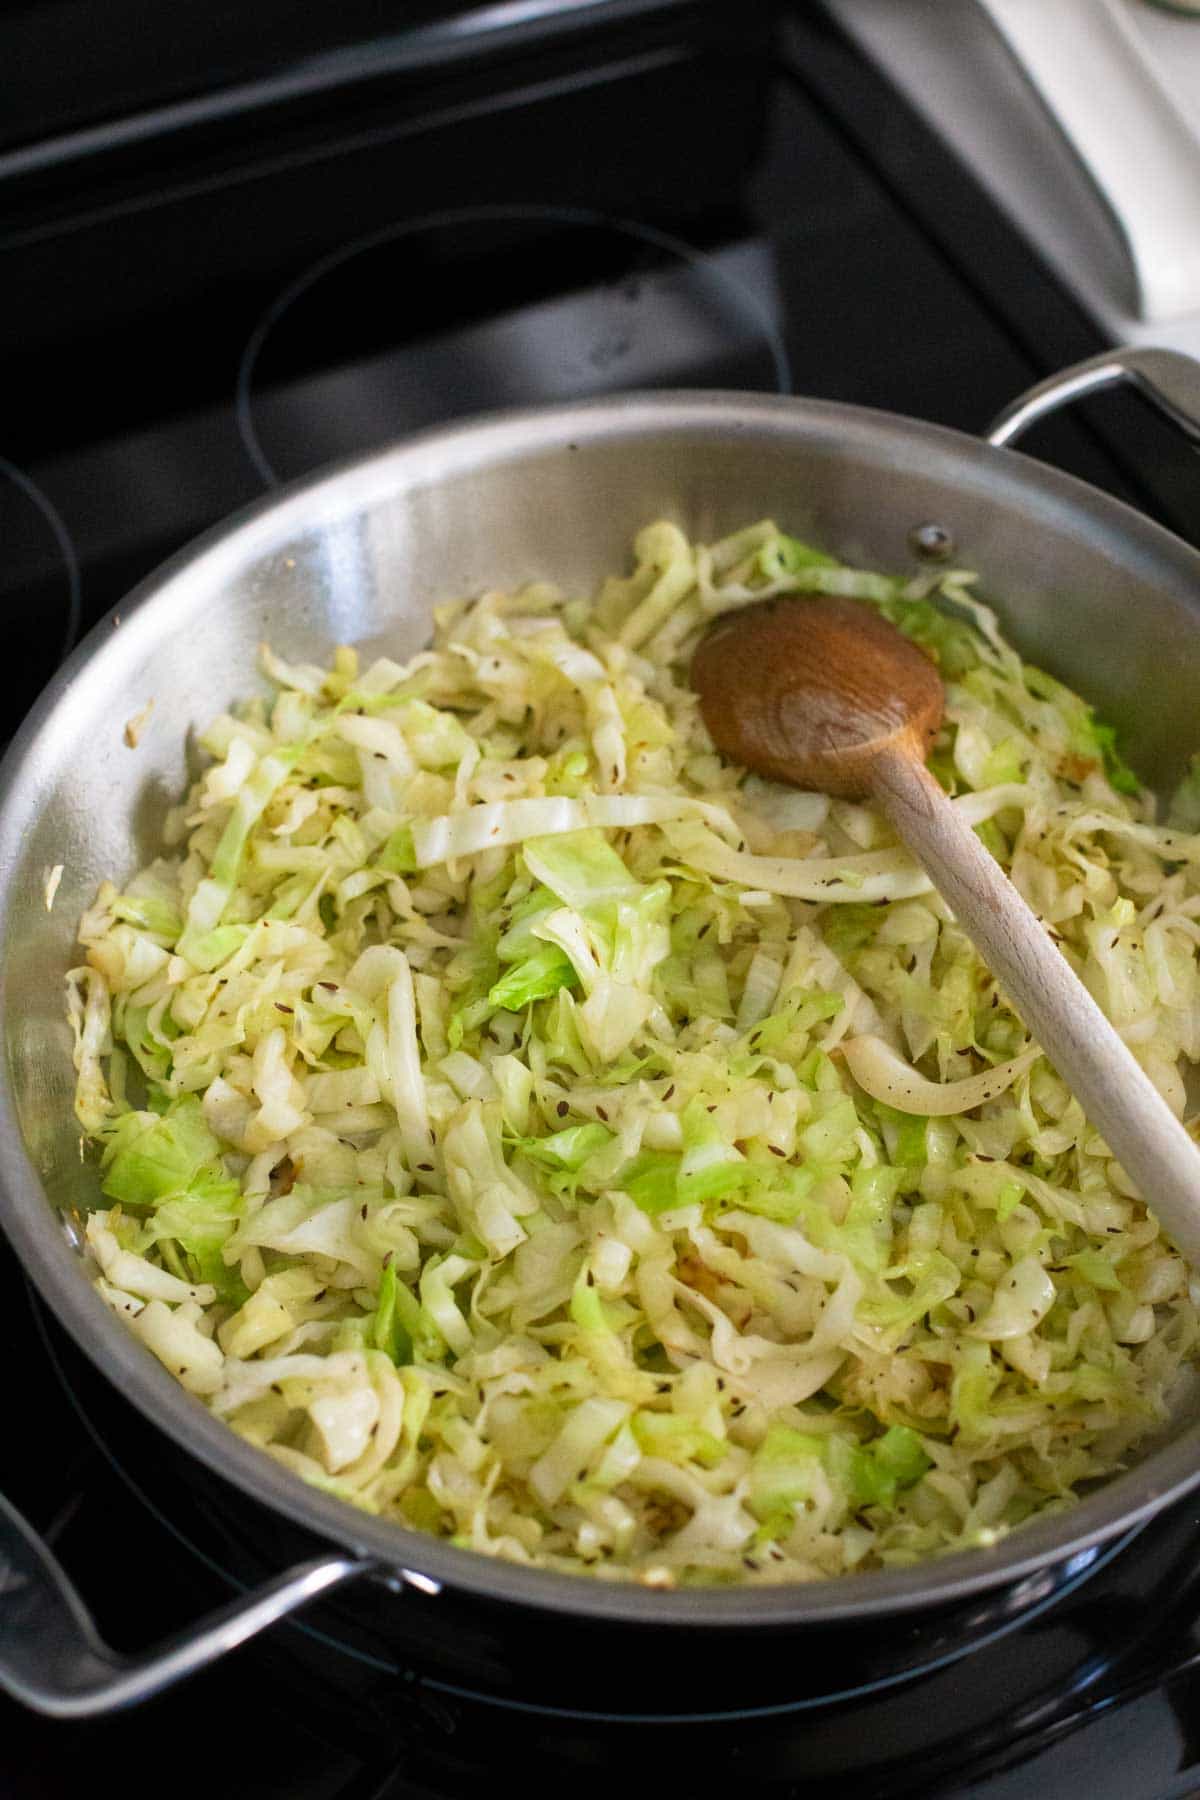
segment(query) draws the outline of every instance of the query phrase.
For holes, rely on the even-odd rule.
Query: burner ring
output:
[[[788,351],[770,305],[773,269],[751,271],[769,284],[766,296],[739,273],[737,257],[726,250],[707,253],[656,227],[582,208],[535,204],[491,204],[445,211],[383,227],[327,253],[284,288],[258,320],[242,354],[236,378],[235,409],[243,445],[259,477],[271,488],[286,480],[265,444],[256,415],[255,383],[265,347],[286,314],[356,260],[438,231],[458,233],[525,227],[605,234],[621,249],[668,258],[667,268],[602,278],[603,292],[636,308],[646,289],[661,292],[670,281],[687,283],[683,306],[700,333],[709,333],[708,349],[724,347],[754,362],[755,380],[708,385],[770,385],[785,393],[792,391]],[[341,423],[328,423],[331,455],[319,455],[289,471],[289,476],[357,449],[445,419],[492,408],[664,383],[645,364],[645,341],[641,346],[643,367],[616,381],[606,377],[628,359],[632,341],[622,325],[594,336],[595,319],[584,317],[581,324],[561,314],[567,297],[534,302],[543,319],[534,325],[546,347],[535,356],[496,366],[513,319],[502,312],[466,329],[466,337],[476,342],[481,332],[492,336],[490,367],[486,347],[479,367],[461,354],[462,331],[450,346],[424,335],[412,346],[392,345],[388,355],[409,363],[409,386],[401,391],[400,403],[379,413],[378,392],[369,392],[365,440],[346,445]],[[678,358],[679,350],[650,319],[656,355]],[[443,367],[429,376],[431,347],[442,354]],[[336,404],[304,422],[311,426],[339,411]],[[681,379],[668,385],[706,385]],[[465,401],[458,384],[466,377]]]
[[[66,582],[66,604],[62,635],[55,643],[54,662],[59,662],[68,654],[78,637],[82,621],[82,582],[78,558],[70,535],[60,513],[44,491],[22,468],[4,456],[0,456],[0,476],[12,486],[35,511],[53,538],[62,563]],[[27,510],[22,506],[22,514],[28,519]]]

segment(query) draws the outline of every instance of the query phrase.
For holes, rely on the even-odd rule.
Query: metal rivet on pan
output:
[[[909,532],[908,541],[910,548],[917,557],[928,561],[944,560],[956,552],[955,538],[947,528],[936,522],[926,522],[915,527]]]

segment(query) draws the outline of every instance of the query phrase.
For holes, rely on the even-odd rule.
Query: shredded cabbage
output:
[[[79,929],[87,961],[69,977],[80,1125],[98,1151],[99,1201],[86,1226],[99,1291],[155,1356],[232,1428],[304,1478],[378,1514],[509,1560],[650,1583],[823,1579],[987,1542],[1114,1471],[1158,1421],[1199,1338],[1187,1270],[936,894],[875,811],[751,778],[713,752],[686,681],[689,655],[711,617],[768,593],[845,592],[877,605],[940,664],[949,702],[930,765],[1178,1111],[1200,1049],[1200,851],[1193,775],[1165,828],[1085,702],[1015,654],[961,572],[907,582],[847,567],[762,522],[708,547],[659,522],[636,539],[633,569],[583,600],[542,585],[440,607],[433,646],[404,665],[339,648],[328,670],[262,653],[273,694],[216,719],[202,738],[211,763],[169,822],[163,857],[119,888],[106,882]]]

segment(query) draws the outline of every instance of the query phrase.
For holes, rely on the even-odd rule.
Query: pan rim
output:
[[[1029,1579],[1135,1525],[1200,1483],[1200,1423],[1062,1513],[1042,1516],[990,1548],[955,1552],[906,1568],[809,1583],[649,1591],[636,1583],[526,1568],[373,1517],[309,1486],[242,1439],[184,1390],[133,1337],[83,1278],[23,1143],[7,1062],[0,1076],[0,1222],[50,1310],[94,1363],[155,1426],[251,1497],[335,1543],[366,1557],[492,1601],[634,1625],[809,1627],[935,1608]],[[152,574],[93,628],[47,685],[0,763],[0,867],[10,868],[52,758],[48,742],[54,722],[75,695],[103,682],[116,614],[125,654],[130,635],[150,644],[184,584],[202,597],[228,573],[285,541],[289,530],[335,523],[378,500],[485,467],[621,438],[714,436],[798,447],[870,445],[878,456],[919,446],[935,462],[1025,502],[1032,516],[1052,506],[1138,561],[1174,567],[1179,597],[1200,602],[1200,553],[1122,502],[1057,469],[942,426],[847,403],[725,391],[683,390],[516,409],[439,426],[317,472],[261,498],[194,541]],[[7,941],[13,894],[0,889],[0,937]],[[6,1010],[7,970],[0,965],[0,1010]]]

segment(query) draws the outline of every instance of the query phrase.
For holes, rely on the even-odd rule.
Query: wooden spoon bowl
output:
[[[884,749],[892,749],[924,759],[940,727],[944,710],[944,688],[933,661],[877,613],[859,602],[836,598],[773,598],[725,616],[707,634],[695,652],[691,673],[708,731],[724,754],[774,779],[848,798],[861,799],[871,792],[875,760]]]

